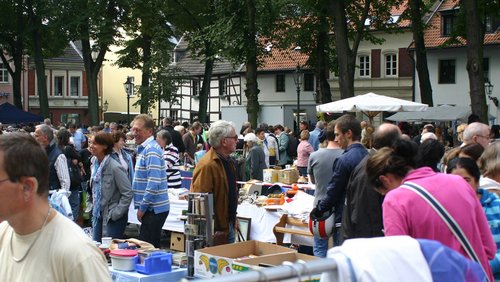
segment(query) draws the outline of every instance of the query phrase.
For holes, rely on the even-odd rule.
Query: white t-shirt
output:
[[[0,281],[18,282],[31,281],[41,282],[76,281],[86,281],[90,282],[101,281],[112,281],[107,265],[105,257],[78,225],[58,213],[44,228],[31,234],[22,236],[15,233],[6,221],[0,223]],[[42,233],[24,260],[20,262],[15,262],[12,256],[11,243],[15,258],[21,258],[26,252],[29,246],[41,231]]]

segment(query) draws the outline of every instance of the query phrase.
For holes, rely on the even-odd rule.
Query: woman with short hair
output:
[[[180,172],[178,167],[180,158],[178,149],[173,145],[172,140],[171,134],[166,130],[161,130],[157,133],[156,140],[163,149],[163,158],[165,161],[167,176],[168,188],[181,188],[182,183],[181,178]]]
[[[93,156],[91,167],[91,176],[90,183],[92,191],[93,206],[92,215],[92,224],[93,240],[100,242],[103,236],[108,236],[114,238],[123,238],[123,234],[128,221],[128,210],[133,197],[133,192],[131,188],[131,184],[124,168],[115,160],[111,156],[114,146],[114,142],[110,133],[100,132],[90,138],[90,150]]]

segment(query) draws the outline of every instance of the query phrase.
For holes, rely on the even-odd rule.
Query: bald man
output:
[[[384,147],[391,147],[395,141],[401,138],[401,131],[397,126],[389,123],[384,123],[378,127],[374,134],[373,150],[358,165],[353,172],[346,190],[346,204],[344,208],[342,216],[341,235],[343,240],[354,238],[367,238],[384,236],[383,230],[382,209],[383,196],[375,191],[373,187],[368,180],[365,168],[368,157],[374,152]]]

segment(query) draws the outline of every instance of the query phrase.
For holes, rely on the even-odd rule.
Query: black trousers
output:
[[[152,244],[157,248],[160,248],[160,243],[162,228],[164,224],[169,213],[169,211],[157,214],[154,213],[154,211],[146,211],[142,218],[142,222],[140,227],[140,231],[139,238],[140,240],[148,242]]]

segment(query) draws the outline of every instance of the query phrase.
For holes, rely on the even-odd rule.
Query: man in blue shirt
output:
[[[86,138],[81,129],[77,129],[75,124],[70,124],[69,127],[69,131],[71,132],[73,139],[73,143],[75,147],[76,150],[79,151],[82,149],[82,146],[86,140]]]
[[[368,153],[365,147],[360,143],[361,131],[360,121],[351,115],[344,115],[335,121],[335,139],[341,148],[345,150],[343,154],[334,161],[333,168],[333,175],[327,187],[326,196],[321,199],[317,206],[318,213],[320,213],[334,209],[335,213],[335,223],[336,231],[334,234],[334,245],[337,246],[339,245],[340,226],[342,217],[342,212],[345,200],[346,188],[352,173],[356,167]]]
[[[324,122],[322,121],[318,121],[314,130],[310,132],[310,136],[308,141],[311,145],[313,147],[314,151],[317,151],[319,148],[319,144],[321,143],[319,139],[319,137],[321,133],[324,129]]]
[[[161,231],[169,212],[170,207],[168,193],[167,176],[165,162],[162,157],[163,150],[153,137],[154,123],[150,115],[142,114],[135,117],[133,121],[132,131],[134,135],[137,146],[138,144],[135,171],[132,186],[134,194],[134,205],[137,210],[137,218],[141,223],[139,239],[150,243],[159,249],[160,245]]]

